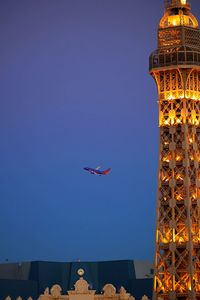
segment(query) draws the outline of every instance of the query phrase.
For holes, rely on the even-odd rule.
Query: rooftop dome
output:
[[[167,0],[165,3],[165,9],[166,7],[165,13],[160,22],[160,28],[164,28],[180,26],[185,26],[194,28],[198,28],[198,21],[190,11],[190,5],[187,0]]]

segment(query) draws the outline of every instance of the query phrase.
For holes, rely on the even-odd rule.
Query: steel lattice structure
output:
[[[172,299],[185,300],[200,300],[200,31],[197,20],[190,11],[191,7],[187,0],[165,0],[165,12],[160,22],[158,32],[158,49],[150,55],[150,72],[155,80],[158,91],[160,138],[157,207],[156,223],[154,294],[153,299],[164,300]]]

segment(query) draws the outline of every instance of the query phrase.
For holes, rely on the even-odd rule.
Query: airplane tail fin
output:
[[[111,168],[106,169],[108,170],[103,171],[104,176],[105,175],[109,174],[109,173],[111,169]]]

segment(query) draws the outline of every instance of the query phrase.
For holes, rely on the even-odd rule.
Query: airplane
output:
[[[90,174],[102,176],[100,175],[108,175],[111,169],[112,168],[108,168],[108,169],[103,171],[103,169],[101,172],[100,168],[102,167],[98,167],[94,169],[95,168],[84,167],[86,168],[82,168],[85,170],[89,172]]]

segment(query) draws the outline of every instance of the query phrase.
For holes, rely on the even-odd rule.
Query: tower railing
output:
[[[150,70],[156,68],[172,66],[185,65],[195,65],[200,66],[200,52],[196,51],[182,50],[175,52],[162,52],[156,51],[151,54],[150,59]]]

